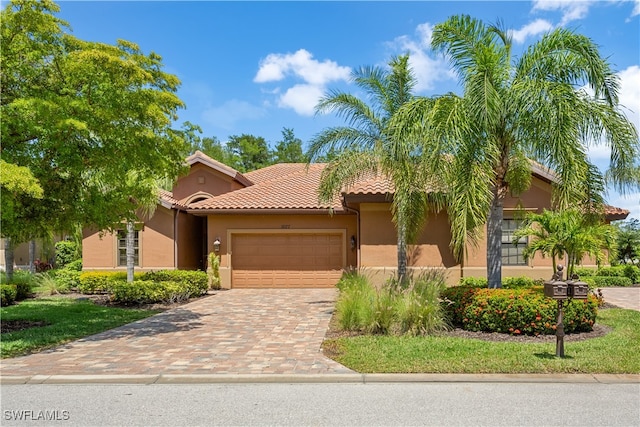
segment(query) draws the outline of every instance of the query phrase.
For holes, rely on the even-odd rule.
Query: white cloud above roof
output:
[[[313,58],[312,54],[303,48],[293,53],[272,53],[260,61],[259,69],[254,78],[255,83],[279,82],[289,77],[300,80],[304,83],[296,84],[279,95],[277,105],[284,108],[292,108],[299,114],[308,116],[313,114],[315,106],[325,90],[327,84],[336,81],[346,81],[350,78],[351,68],[345,66],[341,66],[334,61],[330,60],[319,61]]]
[[[314,114],[316,105],[324,93],[324,89],[320,86],[309,84],[299,84],[290,88],[283,94],[279,97],[278,106],[286,108],[291,108],[299,114],[306,116],[310,116]]]

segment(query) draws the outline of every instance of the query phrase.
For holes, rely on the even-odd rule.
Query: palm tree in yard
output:
[[[576,267],[586,254],[592,257],[598,265],[606,261],[603,250],[614,251],[615,245],[616,229],[612,226],[601,222],[597,217],[585,214],[576,208],[559,212],[545,210],[541,213],[531,213],[526,215],[523,226],[514,232],[514,240],[526,236],[531,236],[532,240],[525,249],[524,254],[525,258],[532,257],[536,252],[540,252],[543,256],[551,256],[553,264],[553,271],[556,271],[557,259],[566,257],[567,267],[567,278],[571,277]]]
[[[428,211],[425,169],[418,167],[420,147],[414,140],[395,138],[390,132],[389,123],[400,108],[415,97],[412,93],[416,80],[409,66],[409,56],[391,58],[388,69],[379,67],[362,67],[352,73],[352,78],[358,87],[363,90],[371,104],[354,95],[334,90],[322,98],[316,108],[317,113],[335,112],[339,117],[344,118],[348,125],[328,128],[313,138],[308,153],[311,160],[315,160],[327,153],[335,153],[322,174],[319,196],[322,203],[330,202],[342,189],[351,185],[360,179],[373,176],[380,176],[390,181],[394,188],[392,207],[393,220],[397,230],[397,244],[398,282],[405,283],[407,265],[406,246],[413,241],[422,228]]]
[[[447,158],[450,203],[449,207],[454,255],[462,259],[469,238],[474,242],[485,222],[487,230],[487,272],[489,287],[501,287],[501,241],[504,199],[510,194],[519,195],[531,185],[532,159],[554,171],[559,181],[554,187],[553,202],[555,208],[564,209],[573,206],[589,209],[602,198],[593,192],[593,184],[604,177],[588,160],[587,151],[591,145],[604,144],[611,149],[610,165],[606,175],[607,182],[623,194],[639,186],[637,171],[640,148],[637,131],[618,109],[619,80],[590,38],[559,28],[545,35],[516,59],[511,58],[511,38],[509,32],[467,16],[454,16],[435,26],[432,37],[432,49],[445,55],[460,78],[463,95],[448,94],[432,99],[417,99],[405,105],[396,116],[395,135],[424,135],[424,150],[440,154],[432,156],[432,162]],[[422,123],[418,129],[406,123]]]

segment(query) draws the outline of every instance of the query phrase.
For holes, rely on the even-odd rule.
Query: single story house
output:
[[[360,269],[382,280],[394,274],[397,266],[396,231],[392,222],[389,197],[393,190],[385,179],[373,178],[359,182],[325,205],[318,204],[317,190],[324,164],[278,164],[243,174],[197,151],[188,158],[189,173],[178,180],[172,192],[162,191],[157,209],[151,218],[141,220],[136,229],[136,268],[142,271],[165,269],[205,269],[209,252],[219,254],[221,283],[224,288],[259,287],[330,287],[335,285],[345,269]],[[450,229],[446,213],[434,213],[429,216],[417,243],[408,248],[409,268],[441,268],[446,270],[449,283],[456,283],[462,276],[486,276],[486,244],[482,241],[476,249],[470,249],[464,262],[456,262],[450,250]],[[518,197],[505,200],[502,248],[504,276],[524,275],[535,278],[551,276],[551,260],[537,256],[526,263],[522,256],[523,244],[513,245],[510,234],[516,227],[515,213],[519,206],[536,212],[550,207],[552,174],[536,167],[530,190]],[[102,233],[95,229],[85,229],[83,238],[83,270],[117,270],[126,268],[124,231]],[[629,211],[611,207],[607,213],[607,220],[625,219]]]

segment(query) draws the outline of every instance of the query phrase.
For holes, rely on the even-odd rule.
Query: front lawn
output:
[[[33,353],[126,324],[158,313],[158,310],[125,309],[98,305],[88,300],[79,300],[62,297],[28,299],[16,305],[0,308],[0,316],[2,327],[2,332],[0,336],[0,354],[3,359]],[[20,329],[6,332],[5,329]]]
[[[565,342],[565,359],[555,358],[555,341],[544,343],[496,342],[446,336],[430,336],[420,337],[369,335],[331,339],[324,342],[325,354],[347,367],[361,373],[609,373],[613,374],[640,373],[640,312],[621,309],[601,309],[598,314],[598,322],[613,329],[607,335],[576,342]]]

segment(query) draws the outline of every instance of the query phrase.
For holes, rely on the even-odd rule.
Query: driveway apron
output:
[[[160,314],[40,353],[1,361],[0,372],[3,376],[24,375],[123,375],[146,374],[303,374],[348,373],[352,371],[322,355],[321,345],[330,320],[337,294],[335,289],[236,289],[222,291]]]

